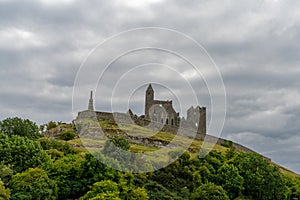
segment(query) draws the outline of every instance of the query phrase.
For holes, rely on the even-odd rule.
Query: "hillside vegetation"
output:
[[[269,200],[300,199],[300,178],[297,174],[281,168],[260,155],[236,151],[233,147],[216,145],[204,158],[199,158],[200,149],[203,141],[194,140],[181,136],[174,141],[174,135],[164,132],[156,133],[149,129],[129,124],[120,124],[121,128],[109,121],[99,121],[101,126],[109,140],[105,141],[85,137],[81,139],[77,137],[71,126],[65,124],[52,122],[39,127],[33,122],[16,118],[9,118],[0,122],[0,199],[116,199],[152,199],[156,200],[167,199],[242,199]],[[131,169],[135,169],[138,165],[139,160],[132,153],[120,158],[120,149],[130,152],[137,152],[145,154],[164,148],[165,153],[160,159],[153,159],[149,167],[154,169],[157,164],[178,154],[179,146],[191,143],[190,148],[171,164],[161,169],[151,172],[136,174],[130,173]],[[171,148],[164,147],[172,140],[175,145]],[[140,137],[148,137],[147,143],[141,143]],[[128,167],[128,172],[122,172],[115,170]],[[102,163],[113,165],[115,169],[110,168]],[[125,162],[118,162],[121,158]]]

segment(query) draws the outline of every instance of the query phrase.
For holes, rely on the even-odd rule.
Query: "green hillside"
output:
[[[212,151],[208,153],[208,149],[203,148],[203,141],[195,140],[182,136],[175,137],[173,134],[165,132],[155,132],[149,129],[126,123],[117,125],[109,121],[103,121],[99,122],[106,136],[111,139],[105,140],[86,137],[78,138],[71,125],[60,123],[49,123],[42,127],[38,127],[34,122],[15,118],[3,120],[0,125],[0,199],[136,199],[246,199],[277,200],[288,199],[300,199],[300,176],[273,163],[261,155],[236,150],[230,142],[223,145],[215,145]],[[147,156],[160,150],[164,151],[158,156],[149,158],[146,163],[142,163],[132,152]],[[179,156],[174,162],[158,170],[153,169],[168,161]],[[149,172],[139,173],[130,173],[142,166]],[[182,145],[191,144],[186,152],[181,155]],[[198,157],[204,152],[209,154],[203,158]],[[172,140],[172,146],[166,147]],[[114,166],[114,170],[107,166]]]
[[[106,136],[110,138],[117,136],[122,136],[129,140],[131,146],[130,151],[134,152],[149,151],[154,151],[160,148],[159,147],[151,146],[143,144],[138,144],[131,140],[130,141],[130,136],[137,137],[143,137],[148,138],[149,142],[154,142],[168,143],[172,141],[172,144],[180,146],[187,144],[191,144],[189,148],[189,152],[197,153],[201,147],[203,142],[199,140],[191,139],[183,136],[179,136],[178,135],[176,139],[174,134],[166,132],[157,132],[147,128],[136,125],[123,123],[118,125],[108,120],[103,120],[99,121],[101,128],[104,131]],[[81,146],[84,142],[84,146],[89,148],[100,148],[104,146],[103,140],[97,140],[86,138],[78,138],[67,142],[72,145],[77,145]],[[216,145],[213,149],[223,152],[225,152],[228,148],[220,145]]]

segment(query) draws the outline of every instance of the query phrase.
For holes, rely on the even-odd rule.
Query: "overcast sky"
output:
[[[175,30],[196,40],[209,54],[220,71],[226,91],[227,104],[227,113],[221,137],[227,138],[258,151],[281,165],[300,173],[300,66],[300,0],[200,0],[196,1],[168,0],[112,0],[108,1],[50,0],[0,0],[0,111],[0,119],[17,116],[30,119],[40,124],[53,120],[71,122],[73,113],[86,108],[89,96],[89,90],[96,88],[96,109],[110,111],[113,104],[113,110],[123,112],[129,107],[137,114],[143,114],[144,92],[147,82],[153,82],[157,99],[174,99],[175,108],[184,116],[186,108],[196,104],[192,97],[196,94],[200,105],[207,106],[209,118],[212,107],[211,96],[222,96],[222,88],[217,84],[219,77],[212,68],[202,68],[203,77],[197,75],[183,59],[169,52],[150,49],[130,53],[117,59],[101,76],[101,72],[107,63],[106,61],[138,46],[140,41],[147,38],[147,46],[161,45],[165,48],[177,48],[181,55],[187,54],[191,59],[197,58],[206,66],[210,66],[204,53],[191,44],[174,33],[173,36],[155,31],[144,31],[145,37],[141,37],[141,32],[117,39],[113,42],[101,45],[87,60],[79,72],[80,66],[94,48],[106,39],[123,31],[130,29],[145,27],[160,27]],[[222,116],[222,107],[215,106],[216,118]],[[72,94],[74,88],[75,105],[72,111]],[[207,81],[216,84],[206,85]]]

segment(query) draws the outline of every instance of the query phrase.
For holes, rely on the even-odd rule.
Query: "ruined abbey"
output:
[[[179,112],[178,114],[174,109],[171,101],[154,100],[154,91],[150,83],[146,91],[145,100],[145,119],[153,121],[168,124],[176,126],[179,126],[180,122]]]
[[[206,134],[206,107],[202,107],[198,106],[194,107],[190,107],[187,111],[187,115],[186,120],[184,117],[180,117],[179,112],[176,112],[172,104],[171,100],[164,101],[155,99],[154,91],[150,83],[145,93],[145,111],[144,115],[138,116],[134,114],[130,109],[127,113],[110,113],[106,112],[94,111],[93,99],[93,95],[91,91],[88,107],[88,110],[83,111],[79,112],[76,120],[80,119],[89,118],[96,116],[97,120],[105,119],[115,121],[117,120],[129,123],[134,123],[141,126],[145,126],[150,123],[160,125],[162,126],[161,130],[175,132],[179,127],[192,130],[196,130],[198,134]]]

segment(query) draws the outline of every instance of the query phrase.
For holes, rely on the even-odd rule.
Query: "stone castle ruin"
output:
[[[206,135],[206,108],[198,106],[195,107],[191,106],[187,111],[187,115],[186,119],[183,117],[179,118],[179,113],[173,108],[172,101],[163,101],[154,99],[154,91],[150,83],[145,93],[145,111],[144,115],[138,116],[136,115],[129,109],[127,113],[120,113],[114,112],[114,113],[98,111],[94,111],[94,106],[93,93],[91,92],[87,110],[79,112],[77,117],[73,122],[76,127],[80,137],[86,137],[96,139],[104,139],[104,132],[99,127],[98,121],[103,120],[108,120],[115,122],[133,123],[140,126],[144,126],[158,130],[177,134],[179,129],[183,129],[179,133],[183,133],[185,136],[202,140],[214,142],[220,145],[228,145],[228,142],[231,142],[233,147],[238,150],[244,151],[250,153],[255,153],[253,150],[236,143],[210,135]],[[140,139],[143,145],[164,146],[164,144],[147,141],[143,138],[135,138],[132,135],[130,139],[138,143]],[[87,122],[87,126],[83,123]],[[82,122],[84,126],[80,126]],[[152,124],[152,127],[147,125]],[[196,136],[194,133],[196,129]],[[270,159],[265,157],[266,159]]]
[[[171,101],[154,100],[154,91],[150,83],[146,91],[145,100],[145,118],[152,121],[159,122],[163,124],[168,124],[176,126],[179,126],[180,122],[179,112],[178,114],[174,109]]]
[[[98,120],[104,120],[119,121],[127,123],[134,123],[141,126],[146,126],[150,123],[154,124],[157,129],[164,131],[172,132],[176,133],[179,127],[185,129],[196,130],[198,134],[205,135],[206,133],[206,107],[195,106],[195,109],[192,105],[187,111],[187,115],[186,119],[180,116],[178,111],[177,113],[173,107],[172,101],[154,100],[154,91],[150,83],[145,94],[145,114],[140,116],[134,115],[130,108],[127,113],[113,113],[97,111],[94,111],[93,98],[93,94],[91,90],[91,92],[88,106],[88,110],[83,111],[79,112],[76,121],[79,120],[88,118],[91,119],[95,118]]]

